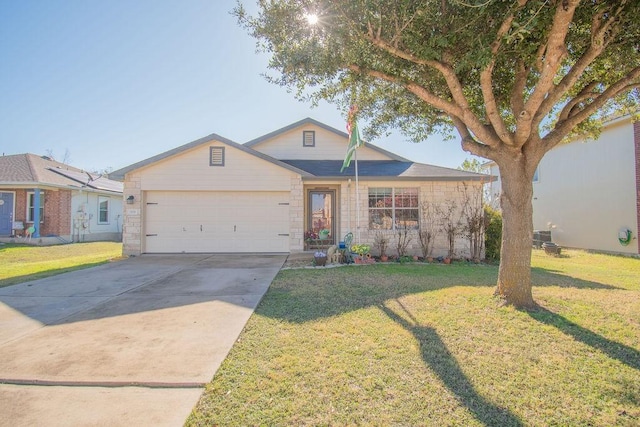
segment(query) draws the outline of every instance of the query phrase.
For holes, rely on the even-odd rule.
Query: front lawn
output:
[[[459,264],[449,265],[395,264],[281,271],[188,420],[187,425],[458,425],[463,426],[640,425],[640,260],[570,251],[558,259],[534,250],[534,296],[542,309],[532,313],[499,306],[492,296],[497,274],[497,266]]]
[[[122,244],[115,242],[91,242],[52,246],[36,246],[16,244],[8,244],[0,245],[0,287],[7,286],[23,282],[42,278],[78,269],[99,265],[114,259],[119,259],[122,255]]]

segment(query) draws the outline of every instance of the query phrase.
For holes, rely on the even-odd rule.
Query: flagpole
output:
[[[356,228],[357,230],[356,235],[357,241],[356,239],[357,244],[360,244],[360,199],[359,184],[358,169],[357,148],[354,152],[355,169],[356,195]]]

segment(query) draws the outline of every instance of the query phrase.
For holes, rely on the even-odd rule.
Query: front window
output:
[[[409,229],[411,230],[419,228],[419,215],[418,192],[418,188],[369,188],[369,228],[373,230],[386,230]]]
[[[101,224],[107,224],[109,221],[109,199],[106,197],[99,197],[98,200],[98,223]]]
[[[34,213],[35,197],[35,193],[31,192],[27,196],[27,222],[33,222],[35,217]],[[45,201],[44,192],[40,191],[40,201],[39,208],[40,222],[43,223],[44,221],[44,203]]]

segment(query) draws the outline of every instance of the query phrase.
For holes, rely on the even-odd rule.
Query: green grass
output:
[[[534,250],[533,263],[534,297],[542,308],[532,313],[502,306],[492,296],[497,275],[497,266],[458,264],[450,265],[395,264],[325,269],[281,271],[188,420],[186,425],[371,425],[550,426],[634,426],[640,424],[640,260],[572,251],[557,259]]]
[[[0,245],[0,287],[7,286],[23,282],[42,278],[66,272],[102,264],[112,260],[122,258],[122,244],[114,242],[92,242],[53,246],[35,246],[15,244],[8,244]]]

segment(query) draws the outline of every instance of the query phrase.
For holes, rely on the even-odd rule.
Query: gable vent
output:
[[[306,147],[314,147],[315,145],[315,131],[303,131],[303,146]]]
[[[225,162],[225,147],[210,147],[210,166],[224,166]]]

